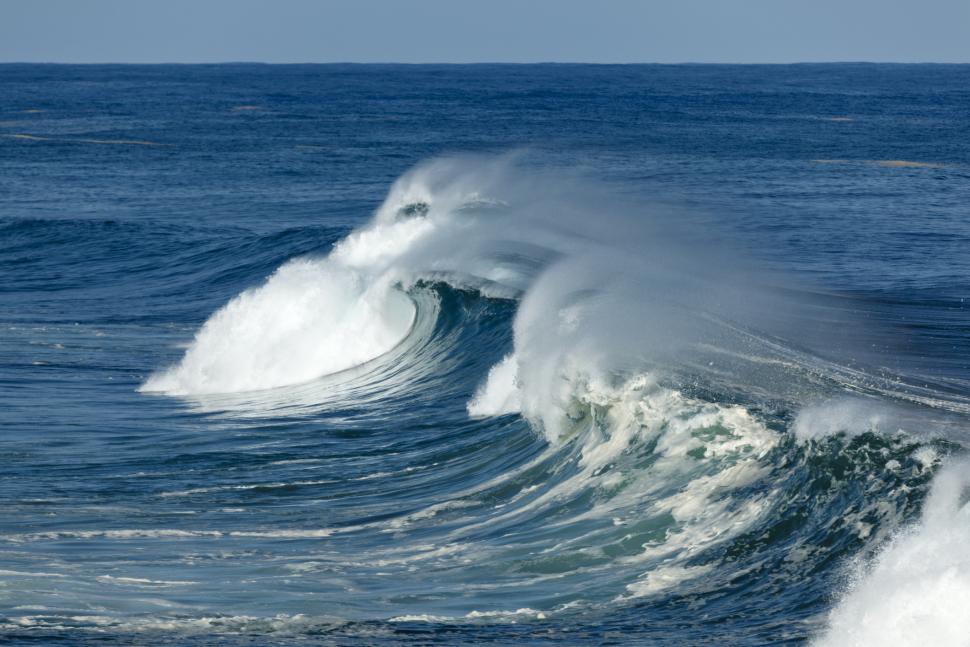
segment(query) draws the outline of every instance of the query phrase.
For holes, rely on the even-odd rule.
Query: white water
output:
[[[282,266],[263,286],[242,293],[213,315],[198,333],[182,361],[173,368],[153,376],[143,385],[142,390],[179,394],[223,393],[269,388],[302,382],[352,367],[372,359],[391,349],[405,337],[414,318],[414,308],[409,299],[386,280],[376,280],[333,259],[314,260],[299,259]]]
[[[852,436],[859,435],[867,432],[894,431],[885,429],[890,413],[884,405],[880,406],[874,402],[848,398],[840,398],[806,406],[799,413],[793,425],[793,431],[800,440],[809,440],[842,433]]]
[[[857,565],[854,580],[845,596],[830,616],[829,630],[815,643],[819,647],[839,647],[857,645],[888,647],[919,646],[954,647],[970,645],[970,505],[966,502],[970,485],[970,463],[965,460],[951,464],[936,476],[919,524],[900,532],[877,556],[872,563]]]
[[[510,354],[499,363],[492,367],[485,381],[479,388],[467,407],[470,417],[488,417],[521,412],[521,399],[516,377],[518,362],[514,354]]]

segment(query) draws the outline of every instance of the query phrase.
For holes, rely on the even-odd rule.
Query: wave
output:
[[[845,334],[858,315],[827,307],[795,279],[759,269],[707,222],[666,207],[631,204],[580,178],[528,171],[513,158],[456,157],[430,161],[398,179],[370,222],[342,239],[324,258],[300,258],[283,265],[261,286],[242,293],[208,319],[178,364],[147,379],[141,390],[190,397],[208,409],[245,408],[250,416],[271,402],[275,411],[305,411],[315,403],[370,398],[411,402],[432,377],[460,360],[473,365],[483,346],[499,361],[481,368],[477,388],[465,398],[463,412],[474,425],[521,416],[546,442],[541,453],[435,502],[393,517],[355,525],[346,532],[432,533],[435,550],[426,542],[396,547],[400,557],[367,556],[385,568],[441,562],[440,595],[458,595],[467,582],[463,569],[486,563],[515,608],[554,618],[593,603],[626,606],[665,596],[701,596],[726,587],[747,572],[770,570],[788,577],[833,568],[823,546],[837,546],[841,556],[881,546],[913,516],[923,490],[965,427],[965,401],[911,378],[840,357],[866,358],[867,340]],[[930,550],[927,535],[953,537],[943,548],[953,551],[963,530],[939,530],[940,508],[959,517],[947,476],[941,475],[925,511],[924,525],[897,538],[833,613],[825,644],[846,644],[869,629],[855,621],[871,615],[873,591],[889,581],[898,591],[917,584],[930,599],[945,597],[951,585],[963,596],[962,561],[944,561],[936,575],[907,571],[908,555]],[[467,306],[473,299],[513,303],[510,344],[483,334],[484,320]],[[948,621],[893,598],[893,614],[911,627]],[[165,496],[220,496],[268,487],[245,483],[223,488],[194,488]],[[563,592],[554,604],[532,592],[532,583],[558,577]],[[391,619],[466,618],[418,607],[387,614]],[[806,593],[821,601],[831,592],[806,583]],[[770,582],[759,593],[773,596]]]

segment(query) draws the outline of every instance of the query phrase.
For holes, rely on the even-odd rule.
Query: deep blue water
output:
[[[670,66],[239,65],[171,66],[0,65],[0,637],[16,643],[257,644],[313,643],[746,644],[798,643],[827,636],[832,644],[865,644],[874,635],[844,619],[882,618],[903,644],[959,625],[892,597],[913,587],[923,600],[968,600],[970,555],[946,550],[970,536],[962,497],[931,521],[923,511],[935,477],[964,452],[970,417],[970,65]],[[913,554],[950,574],[911,583],[904,568],[870,580],[889,587],[883,609],[850,574],[907,527]],[[491,370],[509,355],[515,379]]]

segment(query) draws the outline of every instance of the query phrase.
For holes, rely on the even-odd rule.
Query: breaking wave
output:
[[[544,442],[541,452],[508,465],[500,475],[464,486],[437,502],[392,518],[315,531],[319,537],[388,532],[420,534],[421,542],[359,557],[378,561],[391,572],[421,563],[432,573],[421,591],[466,598],[468,574],[486,567],[493,573],[489,596],[501,595],[513,617],[547,618],[605,606],[626,607],[657,599],[704,600],[709,613],[732,613],[747,595],[790,597],[793,585],[807,600],[828,601],[850,555],[863,564],[830,617],[803,617],[822,644],[912,644],[929,635],[934,644],[960,644],[967,634],[962,611],[970,601],[970,573],[959,549],[967,542],[962,478],[956,466],[940,472],[917,525],[912,523],[929,483],[965,428],[966,401],[902,374],[874,368],[864,343],[844,332],[859,323],[851,311],[834,309],[798,280],[758,268],[711,223],[668,207],[635,205],[577,178],[530,172],[512,158],[439,158],[400,177],[370,222],[338,242],[326,257],[291,260],[260,286],[235,297],[204,324],[178,364],[147,379],[141,390],[189,397],[209,407],[238,408],[244,400],[251,416],[267,403],[312,409],[326,400],[420,398],[431,382],[464,361],[478,377],[463,406],[470,421],[488,425],[521,416]],[[401,622],[483,619],[499,611],[415,603],[380,607],[385,619]],[[720,595],[747,576],[757,581],[734,599]],[[549,598],[545,584],[556,579],[561,594]],[[480,356],[498,357],[491,366],[480,366]]]

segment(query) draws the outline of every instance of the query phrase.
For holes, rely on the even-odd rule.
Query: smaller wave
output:
[[[266,490],[283,489],[310,486],[330,484],[335,481],[326,479],[324,480],[307,480],[287,482],[257,483],[193,488],[186,490],[162,492],[159,496],[167,498],[170,497],[184,497],[215,492],[229,491]]]
[[[154,580],[146,578],[141,578],[121,576],[103,575],[95,578],[97,581],[120,586],[126,586],[146,588],[162,588],[176,586],[186,586],[198,584],[196,581],[178,580]]]
[[[0,540],[16,543],[46,541],[103,539],[124,541],[148,539],[155,540],[185,539],[189,538],[202,539],[219,539],[229,537],[296,539],[327,537],[338,532],[348,532],[355,529],[350,527],[341,529],[325,528],[278,529],[270,530],[235,530],[229,531],[207,530],[159,529],[68,530],[50,531],[6,535],[0,536]]]
[[[388,620],[393,623],[417,622],[426,623],[461,624],[475,621],[493,623],[517,623],[522,621],[539,620],[545,620],[548,616],[543,612],[528,607],[505,611],[480,611],[474,610],[460,617],[456,617],[428,614],[412,614],[393,617]]]
[[[30,572],[0,569],[0,577],[6,576],[9,577],[44,578],[64,578],[68,576],[63,574],[42,572]]]
[[[860,160],[838,159],[813,159],[812,162],[820,164],[863,164],[874,165],[886,168],[921,169],[935,169],[946,168],[943,164],[928,162],[905,160]],[[830,119],[831,122],[837,119]]]
[[[166,144],[143,140],[119,139],[68,138],[64,138],[41,136],[21,133],[19,134],[6,134],[1,136],[8,138],[29,141],[51,142],[66,143],[113,145],[159,146],[163,146]]]

